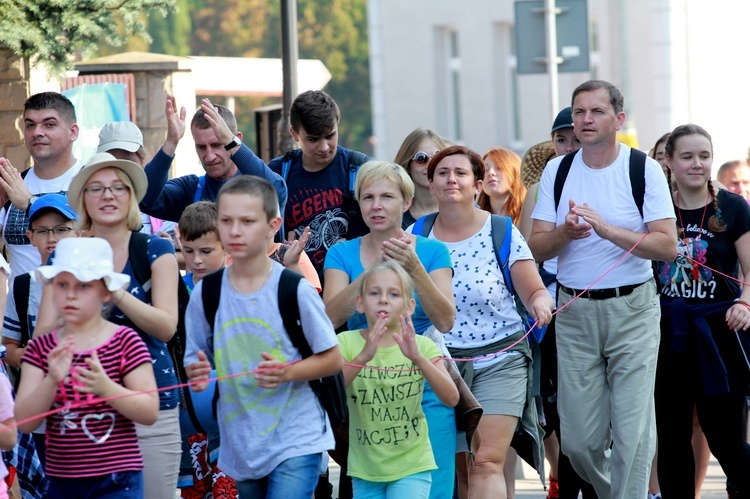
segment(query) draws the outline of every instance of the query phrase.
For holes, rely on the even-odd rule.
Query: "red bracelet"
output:
[[[750,310],[750,303],[746,301],[741,300],[737,300],[736,299],[735,304],[740,304],[744,306],[749,310]]]

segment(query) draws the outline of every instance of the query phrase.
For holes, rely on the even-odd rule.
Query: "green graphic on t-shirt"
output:
[[[283,410],[295,402],[297,391],[291,390],[288,398],[282,406],[274,403],[281,391],[289,388],[282,385],[274,389],[260,388],[252,372],[262,360],[261,352],[266,352],[284,363],[289,362],[283,352],[281,338],[277,332],[266,321],[254,318],[237,318],[222,324],[214,340],[217,345],[222,345],[215,353],[215,365],[219,377],[240,373],[251,373],[244,376],[239,376],[221,381],[220,399],[221,403],[221,414],[224,424],[228,425],[236,418],[249,412],[266,414],[272,417],[258,419],[268,422],[268,426],[261,430],[260,435],[268,433],[278,425],[279,417]],[[252,331],[258,327],[262,328],[263,335]],[[272,344],[267,341],[269,335],[273,339]]]

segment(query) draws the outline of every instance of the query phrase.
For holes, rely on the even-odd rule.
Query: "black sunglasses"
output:
[[[428,154],[422,151],[417,152],[413,157],[411,160],[421,165],[428,163],[430,159],[436,155],[439,151],[436,150],[432,155],[428,155]]]

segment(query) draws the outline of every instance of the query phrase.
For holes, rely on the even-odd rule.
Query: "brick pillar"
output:
[[[8,158],[18,169],[22,170],[30,167],[30,157],[24,144],[22,132],[22,115],[24,102],[29,96],[29,68],[28,61],[17,55],[10,48],[0,44],[0,156]]]

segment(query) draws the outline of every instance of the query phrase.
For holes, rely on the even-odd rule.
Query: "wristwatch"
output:
[[[242,143],[238,136],[234,136],[229,144],[225,145],[225,150],[229,151],[234,148],[241,145]]]
[[[30,209],[34,202],[36,202],[39,198],[41,196],[35,195],[31,195],[28,201],[28,206],[26,210],[27,216]]]

